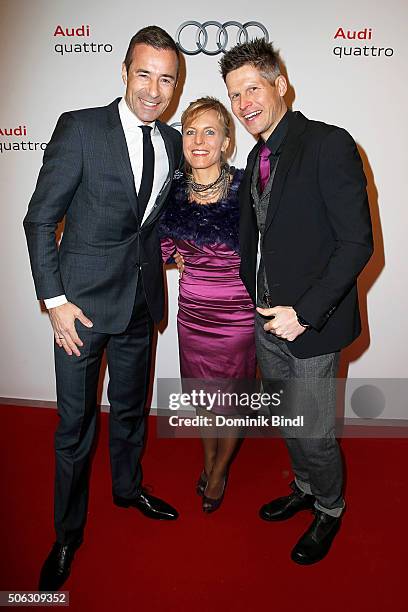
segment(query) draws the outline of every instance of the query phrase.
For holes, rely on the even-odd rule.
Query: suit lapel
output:
[[[150,213],[143,223],[143,225],[154,222],[161,212],[162,207],[166,199],[171,186],[171,184],[175,169],[175,154],[172,141],[167,132],[163,127],[163,125],[160,121],[156,121],[157,126],[163,139],[167,153],[169,168],[168,174],[156,198],[156,200]]]
[[[251,179],[258,153],[261,145],[261,141],[258,141],[251,151],[248,156],[245,170],[240,189],[240,218],[244,219],[248,217],[248,212],[252,213],[253,211],[251,192]]]
[[[259,139],[256,144],[250,152],[248,156],[247,163],[245,171],[245,175],[249,174],[248,175],[248,178],[250,182],[257,156],[262,143],[261,139]]]
[[[132,210],[138,219],[138,212],[137,197],[134,180],[134,176],[132,170],[126,141],[118,110],[119,98],[108,106],[108,125],[107,138],[112,152],[112,156],[117,166],[124,188],[129,200]]]
[[[273,181],[266,218],[264,237],[277,212],[280,203],[288,172],[300,147],[300,135],[306,127],[307,123],[307,119],[299,112],[295,112],[291,114],[287,137],[286,138]]]

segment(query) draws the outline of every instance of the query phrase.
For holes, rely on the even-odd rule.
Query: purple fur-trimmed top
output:
[[[169,237],[175,239],[191,241],[200,246],[207,244],[225,243],[239,254],[239,210],[238,189],[243,176],[244,170],[235,170],[227,197],[217,202],[210,204],[200,204],[188,201],[186,183],[184,175],[174,179],[169,198],[169,202],[162,217],[159,228],[159,233],[161,238]]]

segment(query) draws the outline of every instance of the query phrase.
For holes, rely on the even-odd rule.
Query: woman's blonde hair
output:
[[[188,107],[183,111],[181,118],[182,129],[184,130],[186,126],[190,124],[200,115],[205,112],[213,110],[217,113],[217,116],[224,130],[225,137],[230,137],[231,129],[231,117],[225,106],[217,99],[210,96],[202,97],[190,103]]]

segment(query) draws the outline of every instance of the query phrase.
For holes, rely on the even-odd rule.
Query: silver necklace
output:
[[[225,163],[221,169],[220,175],[218,177],[215,181],[209,184],[201,184],[194,181],[192,173],[187,173],[186,178],[186,182],[189,199],[198,199],[206,201],[211,200],[217,201],[225,198],[228,193],[230,179],[229,166]]]

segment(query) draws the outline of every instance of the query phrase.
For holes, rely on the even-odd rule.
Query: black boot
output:
[[[299,564],[306,565],[315,563],[323,559],[328,553],[335,536],[340,528],[341,522],[341,518],[331,516],[319,510],[315,510],[315,517],[313,522],[309,528],[300,539],[292,551],[291,556],[292,560]]]
[[[287,496],[278,498],[262,506],[259,512],[260,517],[264,520],[269,521],[282,521],[290,518],[300,511],[305,510],[309,510],[313,508],[315,501],[315,497],[312,495],[304,493],[299,489],[294,480],[290,485],[293,490],[293,493]]]

